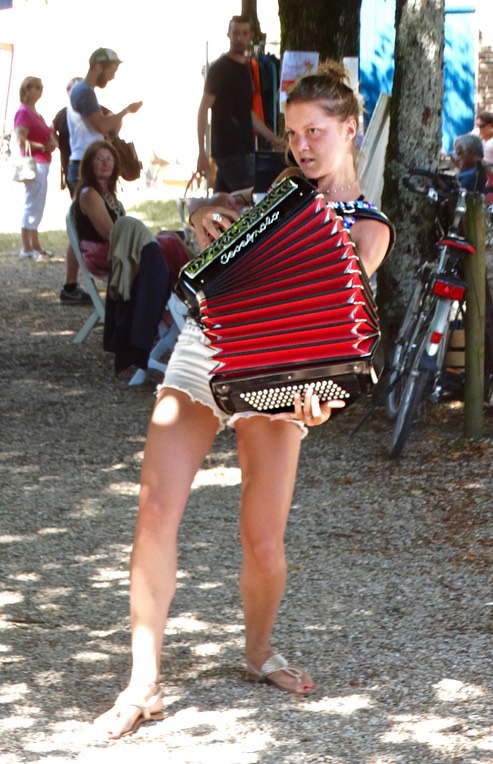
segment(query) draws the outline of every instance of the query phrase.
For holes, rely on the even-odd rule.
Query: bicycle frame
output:
[[[461,273],[461,265],[465,256],[474,254],[474,247],[458,232],[466,210],[467,190],[459,189],[453,220],[447,232],[443,231],[437,245],[438,256],[436,263],[425,262],[418,271],[418,281],[399,331],[395,348],[387,400],[387,411],[395,421],[391,458],[399,456],[416,418],[418,409],[424,397],[438,400],[442,392],[444,367],[451,334],[464,305],[466,286]],[[434,202],[439,201],[439,194],[431,187],[427,195]]]
[[[474,247],[464,240],[460,242],[461,246],[457,247],[457,243],[447,239],[440,242],[441,254],[440,259],[431,288],[432,293],[437,296],[425,349],[427,359],[436,358],[438,350],[446,333],[454,304],[462,304],[464,300],[466,291],[466,282],[457,274],[456,270],[459,259],[464,252],[474,253]],[[450,260],[454,261],[451,268]]]

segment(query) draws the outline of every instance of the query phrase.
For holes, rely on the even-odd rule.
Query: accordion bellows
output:
[[[217,363],[211,382],[213,395],[220,408],[228,413],[249,410],[274,413],[292,410],[294,393],[298,391],[302,396],[310,384],[322,400],[341,399],[348,405],[363,393],[369,392],[376,380],[372,359],[380,339],[378,316],[372,290],[351,238],[342,221],[311,185],[301,178],[287,178],[207,249],[182,269],[178,291],[191,308],[198,308],[201,325],[215,352]]]

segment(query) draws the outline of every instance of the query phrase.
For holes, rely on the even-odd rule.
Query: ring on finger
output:
[[[214,212],[212,215],[212,220],[219,223],[222,222],[222,216],[220,213]]]

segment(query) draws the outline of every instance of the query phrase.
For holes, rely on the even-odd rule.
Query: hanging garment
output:
[[[250,66],[252,75],[253,87],[253,95],[252,108],[255,114],[265,123],[263,104],[259,66],[258,60],[253,55],[250,59]]]

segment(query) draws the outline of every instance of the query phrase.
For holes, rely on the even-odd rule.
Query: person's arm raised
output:
[[[115,114],[111,112],[107,112],[102,109],[86,117],[87,121],[99,132],[106,136],[113,134],[117,134],[121,129],[123,118],[128,114],[137,112],[142,107],[142,101],[138,101],[130,104],[121,111]]]

